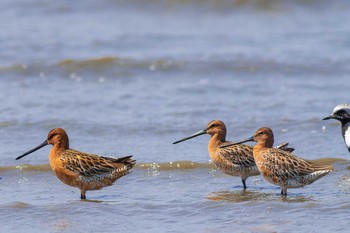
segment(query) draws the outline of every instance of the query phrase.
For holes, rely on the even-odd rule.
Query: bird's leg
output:
[[[243,189],[247,189],[246,182],[246,180],[244,179],[242,179]]]
[[[287,196],[287,188],[283,187],[281,189],[281,196]]]
[[[85,190],[81,190],[81,199],[84,200],[86,199],[86,191]]]

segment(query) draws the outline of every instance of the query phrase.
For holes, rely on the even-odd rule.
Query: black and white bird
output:
[[[348,104],[338,104],[334,109],[332,114],[327,117],[323,118],[323,120],[335,119],[341,122],[342,135],[343,135],[344,140],[349,152],[350,152],[350,105]]]

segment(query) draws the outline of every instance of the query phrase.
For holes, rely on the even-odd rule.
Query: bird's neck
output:
[[[273,142],[274,144],[273,140],[266,140],[258,142],[256,146],[255,147],[259,149],[268,148],[272,148],[273,146]]]
[[[267,147],[265,143],[261,143],[261,142],[259,143],[253,147],[253,156],[257,165],[261,164],[262,159],[260,155],[270,148],[272,147]]]
[[[50,161],[53,160],[54,160],[60,157],[61,153],[66,150],[69,149],[69,144],[67,143],[62,142],[58,142],[54,144],[50,151]]]
[[[227,136],[222,134],[216,133],[212,135],[208,145],[208,148],[209,152],[219,147],[222,143],[226,141],[225,136]]]

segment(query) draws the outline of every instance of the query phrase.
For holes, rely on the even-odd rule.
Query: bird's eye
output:
[[[48,139],[52,139],[53,137],[57,135],[56,133],[51,135],[50,136]]]

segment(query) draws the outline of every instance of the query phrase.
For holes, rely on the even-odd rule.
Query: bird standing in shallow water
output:
[[[79,188],[81,192],[81,199],[86,199],[86,190],[98,190],[106,186],[110,186],[119,178],[127,174],[130,169],[135,165],[136,161],[132,159],[132,156],[128,156],[120,158],[105,157],[82,152],[69,148],[69,138],[65,131],[61,128],[55,128],[49,132],[47,139],[42,144],[18,157],[15,159],[17,160],[49,144],[53,145],[49,157],[50,165],[56,176],[64,183],[71,186]]]
[[[340,104],[335,107],[332,114],[327,117],[323,118],[323,120],[335,119],[341,122],[342,135],[343,135],[344,140],[349,152],[350,152],[350,105],[346,104]]]
[[[327,165],[319,165],[302,159],[292,154],[272,147],[274,142],[274,138],[272,130],[266,127],[258,129],[255,135],[247,139],[234,143],[223,145],[223,147],[230,146],[250,141],[254,141],[258,143],[253,149],[253,154],[257,167],[264,178],[271,183],[281,187],[281,196],[287,196],[287,188],[298,188],[310,184],[329,173],[334,167]]]
[[[205,134],[212,135],[208,145],[208,150],[210,157],[212,161],[220,170],[229,175],[234,176],[238,176],[242,179],[243,188],[246,189],[246,179],[251,176],[256,176],[260,174],[255,164],[253,156],[253,147],[246,145],[233,145],[229,147],[223,148],[219,147],[233,143],[226,141],[226,126],[222,121],[218,120],[214,120],[209,122],[207,128],[196,133],[190,136],[177,141],[172,144],[176,144],[189,139]],[[281,145],[281,147],[288,151],[293,151],[293,148],[287,148],[288,143],[286,143]]]

